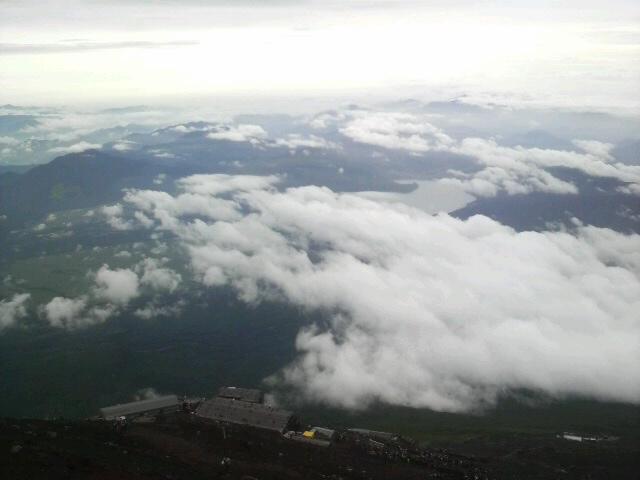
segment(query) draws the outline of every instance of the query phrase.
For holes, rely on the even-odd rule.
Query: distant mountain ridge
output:
[[[35,167],[20,175],[14,174],[7,178],[7,174],[0,176],[6,178],[0,185],[0,214],[6,215],[11,223],[28,221],[54,211],[90,207],[118,200],[122,195],[122,188],[135,185],[141,176],[148,177],[155,169],[144,162],[133,161],[97,150],[89,150],[81,153],[62,156],[47,164]]]

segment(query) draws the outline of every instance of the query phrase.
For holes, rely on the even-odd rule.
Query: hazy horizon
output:
[[[0,79],[0,103],[56,105],[89,105],[154,103],[173,103],[244,96],[260,100],[274,98],[379,98],[406,97],[450,98],[461,94],[507,96],[552,105],[586,108],[622,108],[637,113],[640,76],[640,8],[632,1],[598,2],[484,2],[464,0],[445,2],[358,0],[345,2],[291,1],[214,1],[161,2],[104,0],[43,2],[3,0],[0,4],[0,57],[4,66]]]

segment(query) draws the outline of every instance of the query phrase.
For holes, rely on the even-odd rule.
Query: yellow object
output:
[[[312,439],[315,438],[315,431],[306,431],[302,433],[304,437]]]

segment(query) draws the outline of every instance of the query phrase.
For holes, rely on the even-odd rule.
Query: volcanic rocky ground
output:
[[[386,443],[370,442],[367,437],[341,430],[330,447],[322,447],[289,440],[276,433],[247,427],[206,423],[186,413],[177,413],[146,423],[135,423],[118,432],[110,422],[94,421],[0,419],[0,478],[5,479],[196,479],[387,479],[391,478],[414,479],[564,478],[571,479],[638,478],[637,445],[622,445],[618,442],[578,443],[555,438],[525,439],[517,435],[484,445],[481,439],[462,447],[464,454],[443,449],[423,448],[410,440],[401,438]]]

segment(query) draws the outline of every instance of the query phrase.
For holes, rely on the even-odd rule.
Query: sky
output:
[[[342,1],[288,0],[261,1],[179,1],[107,0],[68,1],[0,0],[0,103],[55,105],[82,104],[108,105],[147,102],[199,102],[203,98],[337,97],[352,98],[407,96],[435,96],[459,93],[502,94],[558,105],[614,107],[638,110],[640,77],[640,6],[629,0],[599,1],[490,2],[459,0],[449,2],[369,0]]]

